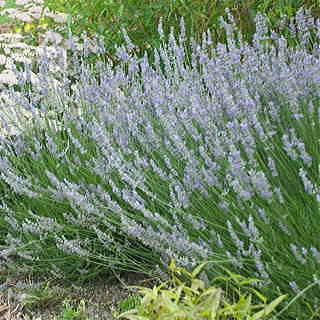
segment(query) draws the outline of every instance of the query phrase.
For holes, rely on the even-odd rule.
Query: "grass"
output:
[[[253,19],[257,11],[266,12],[272,26],[276,26],[282,12],[292,17],[301,5],[311,8],[313,15],[319,17],[319,7],[317,1],[242,1],[172,1],[169,6],[165,1],[94,1],[46,1],[48,7],[71,13],[68,29],[78,35],[85,30],[91,35],[102,34],[106,47],[105,54],[114,62],[114,70],[119,70],[113,83],[98,78],[100,69],[95,63],[104,57],[92,54],[86,60],[99,81],[105,81],[105,88],[114,85],[122,90],[123,97],[116,96],[111,87],[107,95],[110,106],[100,106],[104,119],[117,119],[104,128],[99,112],[89,106],[99,105],[98,83],[93,82],[81,88],[83,96],[69,104],[88,107],[81,120],[65,112],[58,120],[65,121],[65,130],[57,132],[45,125],[45,131],[35,126],[3,154],[5,161],[1,173],[2,213],[0,239],[4,250],[11,246],[18,248],[8,262],[9,267],[46,274],[55,270],[55,274],[72,281],[92,279],[107,271],[110,275],[130,271],[155,274],[154,266],[164,264],[168,251],[188,267],[204,257],[199,255],[204,248],[214,248],[214,268],[207,270],[207,275],[213,278],[222,271],[219,266],[228,263],[236,270],[264,279],[263,293],[270,298],[290,292],[291,301],[281,319],[303,318],[316,319],[320,317],[316,298],[318,270],[319,192],[318,178],[320,148],[318,141],[320,136],[318,98],[307,85],[316,83],[309,70],[306,80],[297,72],[293,77],[282,63],[276,65],[282,80],[270,71],[274,79],[260,77],[259,69],[252,71],[246,59],[256,62],[253,55],[245,52],[243,58],[243,83],[235,83],[228,79],[228,69],[224,70],[223,57],[217,54],[221,66],[216,71],[223,81],[213,77],[205,63],[195,65],[204,82],[199,83],[196,76],[191,87],[187,67],[179,62],[179,49],[172,53],[171,62],[163,60],[155,74],[139,72],[135,68],[146,49],[152,62],[152,50],[164,45],[157,31],[158,23],[162,15],[165,35],[173,25],[176,36],[181,16],[185,19],[187,35],[199,40],[204,30],[210,29],[213,41],[206,49],[210,52],[217,42],[226,41],[226,36],[216,24],[226,7],[230,8],[246,40],[251,41],[255,30]],[[191,101],[187,98],[200,99],[195,88],[208,92],[207,98],[215,97],[221,103],[231,96],[242,105],[251,103],[258,94],[261,109],[255,120],[263,126],[254,126],[241,142],[233,140],[234,133],[225,127],[238,124],[232,118],[245,126],[248,114],[231,114],[228,108],[214,115],[216,123],[211,128],[218,131],[211,138],[222,150],[210,150],[212,143],[204,142],[207,133],[196,114],[190,114],[192,125],[184,119]],[[139,136],[130,136],[129,144],[135,154],[128,152],[121,139],[126,139],[124,114],[134,117],[143,133],[151,129],[137,115],[147,118],[155,131],[153,149]],[[61,88],[58,92],[50,85],[40,83],[39,88],[31,86],[35,96],[49,87],[52,93],[41,103],[53,109],[64,107]],[[160,109],[165,102],[158,101],[155,91],[162,100],[167,96],[161,91],[165,86],[173,99],[163,114],[153,118],[156,111],[149,106],[157,103]],[[127,55],[114,47],[124,43],[120,27],[125,28],[136,47]],[[199,184],[200,168],[213,167],[212,157],[220,170],[214,178],[207,169],[201,179],[208,178],[204,189]],[[81,317],[83,306],[74,309],[67,303],[61,317]],[[283,32],[290,46],[302,46],[303,34],[298,37],[290,35],[284,27]],[[38,301],[51,301],[50,290],[44,288],[32,295]],[[181,118],[181,126],[168,127],[164,113]],[[253,189],[236,176],[237,162],[242,164],[241,174],[250,179]],[[304,47],[310,53],[313,49],[315,34],[311,35]],[[187,59],[192,60],[191,46],[183,42]],[[268,200],[269,189],[280,191],[282,195]],[[185,150],[179,153],[176,148],[182,147],[178,139],[179,134],[184,138]],[[249,69],[261,88],[252,87]],[[154,163],[153,168],[142,166],[143,159]],[[179,247],[190,243],[188,256]],[[271,135],[266,140],[259,134],[264,129]],[[114,213],[119,206],[126,216]],[[190,205],[183,207],[183,199],[188,199]],[[82,70],[79,65],[79,74],[74,75],[73,85]],[[102,171],[108,169],[111,175],[107,178]],[[140,100],[145,112],[137,108]],[[192,104],[206,104],[193,99]],[[110,77],[110,70],[101,70]],[[278,112],[274,105],[283,106]],[[170,86],[166,81],[172,75]],[[113,108],[123,107],[117,113]],[[113,157],[112,164],[105,160]],[[197,157],[189,161],[194,152]],[[215,177],[221,182],[213,184]],[[201,143],[207,148],[201,151]],[[255,147],[253,154],[249,144]],[[272,135],[271,128],[277,128]],[[139,187],[135,184],[141,179]]]

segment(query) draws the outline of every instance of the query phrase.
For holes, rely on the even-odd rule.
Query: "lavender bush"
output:
[[[302,9],[297,13],[295,34],[301,47],[290,48],[285,39],[268,28],[267,20],[261,15],[256,16],[256,32],[252,43],[245,43],[230,15],[228,21],[221,20],[228,38],[227,43],[212,47],[209,33],[205,34],[201,44],[186,39],[182,22],[179,39],[175,39],[172,31],[167,40],[159,24],[159,33],[163,40],[161,50],[155,50],[152,65],[146,54],[142,59],[130,54],[134,46],[126,36],[126,45],[117,49],[117,56],[123,62],[115,67],[103,60],[93,67],[80,57],[74,56],[71,68],[61,67],[61,81],[50,81],[50,58],[39,61],[40,83],[30,91],[24,89],[18,94],[7,93],[14,102],[33,114],[33,125],[13,141],[2,139],[1,162],[1,257],[3,264],[11,268],[53,273],[58,276],[83,279],[110,270],[128,270],[156,272],[154,266],[163,267],[172,257],[183,267],[192,268],[200,261],[211,260],[216,261],[206,274],[211,277],[220,273],[219,265],[223,264],[239,273],[261,279],[261,292],[271,298],[285,293],[302,295],[288,309],[285,319],[296,319],[319,312],[319,274],[320,250],[318,237],[320,216],[319,206],[320,136],[319,92],[320,86],[320,20],[313,21]],[[29,89],[28,70],[19,73],[20,85]],[[38,110],[50,112],[55,116],[55,124],[38,116]],[[185,54],[188,45],[193,49],[190,57]],[[312,37],[314,42],[311,51],[309,41]]]

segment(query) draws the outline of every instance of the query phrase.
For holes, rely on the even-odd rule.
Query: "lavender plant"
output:
[[[162,42],[160,49],[155,49],[151,64],[146,53],[142,58],[133,54],[134,45],[125,33],[126,45],[117,48],[117,56],[122,62],[115,66],[105,60],[94,67],[75,55],[73,62],[73,87],[69,87],[70,75],[62,67],[60,82],[50,80],[50,61],[48,57],[39,63],[40,83],[33,91],[10,96],[15,102],[34,114],[33,125],[13,142],[3,139],[2,144],[0,173],[1,181],[1,259],[8,267],[41,272],[50,272],[58,276],[84,279],[109,270],[129,270],[156,273],[155,266],[162,269],[172,257],[180,265],[190,269],[201,261],[214,260],[214,266],[206,271],[208,278],[219,273],[219,264],[225,264],[230,270],[262,280],[261,293],[272,300],[280,294],[300,294],[295,303],[289,305],[285,319],[319,316],[319,275],[320,249],[318,240],[320,191],[319,186],[320,156],[319,88],[320,20],[313,20],[302,8],[296,16],[297,26],[293,31],[300,42],[300,47],[289,47],[286,39],[270,29],[264,15],[256,15],[256,31],[252,44],[245,42],[230,14],[227,21],[221,19],[228,41],[213,48],[209,32],[203,35],[202,43],[186,38],[182,22],[179,39],[175,39],[173,31],[166,38],[160,22],[159,32]],[[45,110],[59,116],[57,127],[37,116],[37,110]],[[28,73],[18,72],[21,86],[28,87]],[[316,36],[312,51],[307,48],[310,36]],[[185,47],[191,45],[191,59],[186,54]]]

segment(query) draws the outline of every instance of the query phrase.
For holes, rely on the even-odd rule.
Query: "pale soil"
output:
[[[85,300],[85,315],[91,320],[111,320],[116,319],[114,316],[114,311],[120,301],[129,296],[134,294],[136,290],[127,288],[126,286],[135,285],[146,287],[151,287],[155,284],[157,279],[151,279],[141,274],[127,273],[118,280],[114,277],[105,279],[101,278],[89,284],[78,287],[66,284],[54,285],[49,286],[52,290],[51,299],[47,298],[42,299],[40,303],[29,306],[24,305],[28,293],[30,293],[27,288],[23,288],[24,285],[29,286],[33,283],[37,283],[40,281],[28,276],[16,277],[8,276],[5,281],[0,280],[0,320],[54,320],[63,319],[58,317],[63,309],[63,301],[68,300],[76,308],[79,304],[81,300]],[[45,285],[50,280],[44,279],[41,282]],[[0,276],[3,280],[3,275]]]

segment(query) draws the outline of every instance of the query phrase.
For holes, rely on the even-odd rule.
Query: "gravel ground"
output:
[[[126,273],[119,280],[114,277],[97,279],[93,282],[79,287],[72,285],[63,284],[57,285],[49,285],[50,293],[43,294],[43,298],[29,306],[27,303],[31,293],[30,288],[35,287],[39,284],[43,289],[46,284],[50,283],[48,279],[38,279],[27,276],[11,276],[3,277],[6,281],[0,285],[0,320],[50,320],[67,319],[58,317],[63,309],[63,301],[68,301],[75,309],[83,299],[85,303],[85,315],[91,320],[111,320],[116,319],[112,314],[120,301],[135,293],[134,289],[130,289],[125,286],[135,285],[147,287],[151,287],[156,283],[156,279],[147,278],[144,274]],[[75,320],[80,318],[71,318]]]

